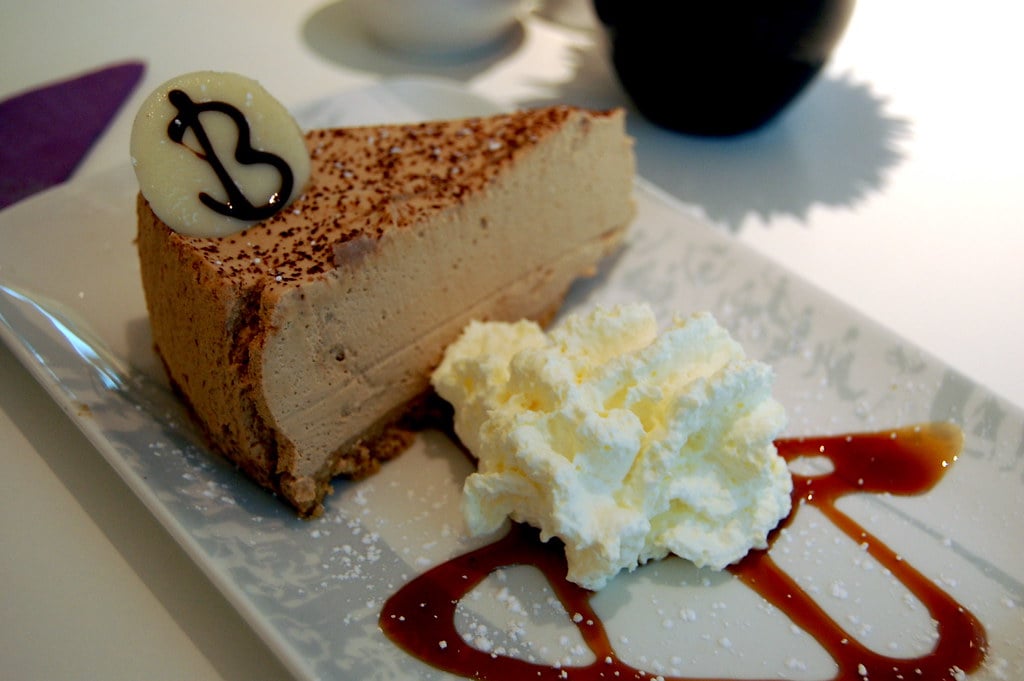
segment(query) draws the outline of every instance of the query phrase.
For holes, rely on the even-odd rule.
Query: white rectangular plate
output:
[[[426,431],[410,450],[367,481],[338,484],[322,518],[306,522],[207,451],[170,391],[151,347],[134,246],[136,184],[128,163],[120,169],[79,179],[0,213],[0,335],[120,475],[298,677],[312,679],[440,678],[444,675],[406,655],[381,633],[376,622],[383,602],[414,575],[487,541],[466,538],[459,511],[460,487],[471,465],[444,435]],[[788,407],[788,435],[820,435],[953,419],[964,428],[967,443],[960,460],[933,491],[918,498],[855,496],[842,508],[976,614],[987,629],[991,651],[977,678],[1012,678],[1024,665],[1024,415],[1019,411],[700,221],[641,180],[637,185],[638,215],[623,252],[571,292],[566,311],[615,302],[648,301],[662,318],[710,309],[753,356],[771,363],[777,372],[776,396]],[[813,640],[727,574],[706,573],[670,559],[619,577],[594,601],[621,658],[656,675],[828,679],[835,667]],[[925,612],[822,518],[810,516],[773,549],[803,587],[865,644],[891,656],[926,653],[934,632]],[[464,605],[463,630],[468,638],[568,667],[588,661],[573,623],[550,606],[550,590],[528,569],[514,567],[489,580]],[[299,120],[306,126],[347,125],[488,113],[494,106],[444,82],[394,81],[333,97],[304,109]]]

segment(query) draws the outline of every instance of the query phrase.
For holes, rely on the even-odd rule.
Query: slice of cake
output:
[[[192,408],[213,446],[261,484],[279,493],[303,515],[317,515],[334,475],[364,476],[406,446],[409,435],[395,425],[429,389],[429,378],[447,346],[471,320],[551,319],[574,278],[593,273],[599,260],[617,246],[632,215],[633,154],[621,111],[598,113],[564,106],[465,120],[311,131],[305,134],[311,160],[311,177],[302,194],[284,210],[233,235],[212,238],[187,236],[168,228],[141,194],[138,203],[138,250],[154,342],[173,384]]]

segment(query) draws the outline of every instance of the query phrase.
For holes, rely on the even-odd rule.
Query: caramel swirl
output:
[[[593,593],[565,580],[566,564],[557,542],[541,543],[535,529],[515,524],[503,539],[442,564],[413,580],[389,599],[379,617],[381,628],[395,643],[433,667],[471,678],[504,681],[523,679],[646,679],[654,675],[623,662],[615,652],[600,618],[590,603]],[[754,551],[728,570],[786,615],[791,622],[813,636],[832,657],[838,669],[831,681],[949,679],[953,670],[975,671],[983,662],[988,642],[984,628],[976,617],[895,552],[835,507],[837,499],[855,493],[918,495],[931,489],[954,461],[962,445],[962,433],[951,424],[930,424],[882,432],[839,436],[784,439],[776,441],[779,452],[788,462],[807,456],[824,457],[834,465],[830,473],[818,476],[794,475],[793,512],[769,539],[773,542],[804,506],[816,506],[838,529],[862,545],[924,604],[937,625],[938,639],[932,652],[913,658],[896,658],[872,651],[825,612],[821,606],[773,561],[768,551]],[[482,651],[465,642],[454,625],[457,603],[496,569],[514,565],[532,565],[542,572],[568,613],[580,613],[576,627],[596,658],[590,666],[556,667]],[[698,681],[698,677],[661,677],[667,681]]]

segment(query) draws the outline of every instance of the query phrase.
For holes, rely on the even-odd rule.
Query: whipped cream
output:
[[[627,305],[570,316],[548,335],[535,322],[472,322],[447,350],[431,381],[438,393],[455,407],[455,432],[478,460],[478,470],[465,481],[463,508],[469,531],[476,536],[498,530],[507,518],[539,527],[543,541],[557,536],[565,544],[569,580],[590,589],[599,590],[617,573],[673,553],[701,566],[721,569],[745,556],[750,549],[767,547],[767,534],[790,512],[791,475],[772,442],[786,423],[783,407],[771,397],[773,373],[769,366],[747,358],[741,346],[707,312],[676,319],[660,336],[654,313],[647,305]]]

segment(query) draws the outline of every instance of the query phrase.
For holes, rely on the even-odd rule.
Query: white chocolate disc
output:
[[[161,85],[144,101],[135,119],[130,142],[131,159],[142,193],[157,216],[175,231],[192,236],[217,237],[237,232],[283,208],[303,192],[310,175],[310,159],[303,133],[287,109],[254,80],[232,73],[205,71],[181,75]]]

